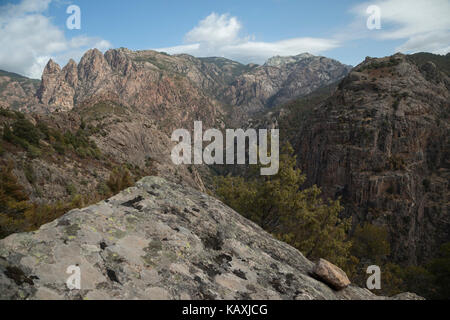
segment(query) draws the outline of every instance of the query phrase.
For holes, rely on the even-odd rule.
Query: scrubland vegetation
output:
[[[288,144],[282,148],[280,159],[280,168],[278,174],[273,176],[260,176],[258,168],[251,168],[247,177],[233,176],[219,177],[216,181],[216,192],[225,203],[275,236],[298,249],[308,258],[312,260],[324,258],[344,269],[353,283],[365,287],[368,276],[366,272],[368,265],[379,265],[382,271],[382,289],[373,291],[378,294],[391,295],[407,291],[418,293],[428,298],[445,298],[449,296],[450,270],[450,243],[442,247],[440,257],[423,266],[412,266],[398,265],[389,261],[390,247],[388,233],[385,227],[370,224],[358,225],[352,232],[350,219],[341,215],[343,208],[339,201],[325,201],[320,197],[321,191],[317,186],[303,188],[306,178],[297,167],[293,148]]]

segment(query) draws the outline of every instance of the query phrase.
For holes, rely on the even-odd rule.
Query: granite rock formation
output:
[[[107,200],[86,208],[73,211],[31,233],[14,234],[0,241],[0,299],[241,299],[383,299],[364,289],[353,286],[337,291],[310,276],[314,264],[295,249],[273,238],[260,228],[214,198],[193,189],[169,182],[159,177],[146,177],[130,188]],[[66,282],[70,275],[66,271],[69,266],[79,266],[81,274],[81,289],[68,290]],[[402,299],[421,299],[414,294],[405,294],[393,298]]]

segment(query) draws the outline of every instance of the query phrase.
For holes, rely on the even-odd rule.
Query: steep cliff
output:
[[[336,91],[324,102],[313,108],[294,108],[288,117],[297,117],[298,121],[295,128],[291,127],[290,137],[298,153],[299,163],[306,174],[310,184],[318,184],[328,197],[342,197],[347,215],[353,216],[355,225],[366,221],[387,226],[390,234],[391,254],[395,261],[409,263],[422,263],[435,254],[441,244],[450,240],[449,192],[450,170],[449,161],[450,147],[449,134],[450,82],[448,76],[431,61],[418,62],[417,57],[398,54],[391,57],[376,59],[368,58],[354,69],[339,85]]]

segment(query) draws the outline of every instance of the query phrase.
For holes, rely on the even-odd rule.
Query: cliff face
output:
[[[84,209],[75,210],[31,233],[14,234],[0,241],[0,299],[385,299],[352,285],[341,291],[335,291],[323,283],[316,280],[309,275],[314,265],[294,248],[274,239],[260,228],[217,200],[204,194],[157,177],[146,177],[135,185],[110,199]],[[69,276],[66,271],[69,266],[79,266],[81,274],[81,290],[69,290],[65,284]],[[414,294],[401,294],[396,299],[418,299]]]
[[[347,214],[353,216],[355,224],[366,221],[386,225],[390,231],[392,255],[397,262],[417,263],[425,261],[435,253],[441,243],[450,241],[450,218],[448,209],[450,172],[449,160],[450,148],[449,134],[450,82],[448,76],[437,68],[433,62],[416,63],[414,58],[398,54],[391,57],[380,59],[368,59],[358,66],[342,81],[334,94],[323,103],[306,115],[293,140],[301,166],[307,175],[310,184],[318,184],[324,191],[326,196],[342,197]]]
[[[66,111],[87,106],[91,106],[97,103],[107,101],[139,110],[142,116],[158,116],[160,120],[170,119],[172,126],[180,126],[197,117],[202,117],[205,122],[214,123],[218,117],[216,104],[187,78],[183,77],[177,77],[172,73],[145,62],[133,58],[133,53],[125,49],[110,50],[103,55],[100,51],[95,49],[87,51],[78,65],[72,60],[62,69],[50,59],[43,73],[41,85],[37,94],[40,102],[51,110]]]

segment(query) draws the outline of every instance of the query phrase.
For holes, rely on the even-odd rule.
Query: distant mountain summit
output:
[[[264,65],[267,66],[278,67],[291,63],[296,63],[302,60],[309,58],[314,58],[315,56],[311,54],[307,53],[303,53],[295,56],[275,56],[271,58],[268,59]]]
[[[14,103],[9,98],[3,106],[26,111],[66,111],[83,104],[88,100],[101,99],[113,100],[125,105],[150,104],[156,99],[149,100],[147,91],[156,88],[166,80],[177,79],[184,83],[183,87],[196,87],[185,91],[188,96],[203,96],[206,105],[232,106],[231,117],[241,122],[254,113],[302,96],[343,78],[351,68],[335,60],[304,53],[295,56],[270,58],[263,66],[252,64],[244,65],[238,62],[219,57],[197,58],[186,54],[170,55],[149,50],[141,51],[133,51],[123,48],[109,50],[104,54],[95,49],[87,51],[78,64],[71,59],[63,69],[51,59],[44,69],[41,82],[35,83],[34,90],[26,90],[26,100],[21,92],[21,98]],[[4,79],[3,83],[15,81],[14,79]],[[164,95],[160,101],[166,100]]]
[[[285,103],[293,99],[304,96],[318,89],[326,86],[338,81],[343,78],[348,74],[352,67],[326,57],[314,56],[308,53],[304,53],[296,56],[282,57],[277,56],[269,59],[264,65],[255,67],[237,77],[224,92],[224,99],[229,105],[238,106],[236,119],[244,119],[253,114]]]

